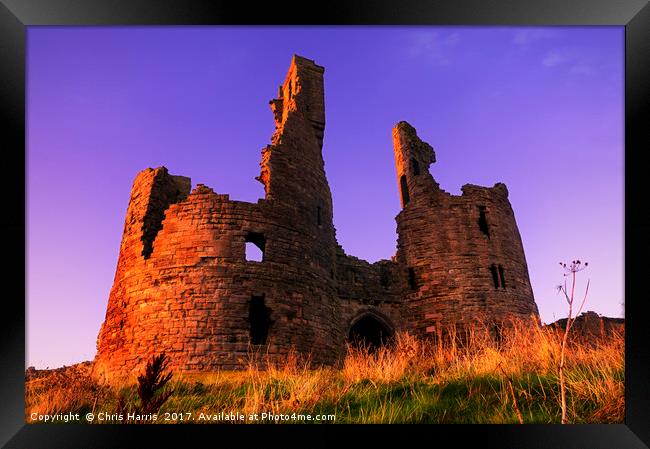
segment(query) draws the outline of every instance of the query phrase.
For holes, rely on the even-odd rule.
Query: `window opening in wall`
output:
[[[419,164],[417,160],[413,158],[411,158],[411,162],[412,172],[414,176],[420,175],[420,169]]]
[[[380,284],[384,289],[388,289],[389,285],[389,276],[387,268],[384,266],[382,266],[380,272]]]
[[[405,207],[408,203],[410,199],[409,195],[407,182],[406,177],[405,175],[402,175],[400,179],[400,186],[401,190],[402,200],[403,207]]]
[[[417,288],[417,284],[416,279],[415,272],[414,268],[410,267],[408,269],[408,280],[409,286],[411,290],[416,290]]]
[[[486,210],[485,206],[479,206],[479,218],[478,222],[480,230],[489,238],[490,236],[488,225],[486,217]]]
[[[255,261],[259,262],[263,261],[264,257],[265,245],[266,241],[264,235],[260,233],[252,232],[248,232],[245,239],[246,245],[246,252],[245,256],[247,261]]]
[[[501,287],[505,289],[506,287],[505,279],[504,274],[504,270],[501,264],[498,267],[499,275],[501,283]]]
[[[249,306],[250,338],[251,344],[258,345],[266,344],[269,330],[271,323],[270,317],[271,309],[267,307],[266,308],[264,295],[260,296],[252,296]]]
[[[321,207],[319,206],[317,206],[317,224],[320,226],[322,223],[322,216]]]
[[[494,288],[497,289],[499,288],[499,279],[497,271],[497,268],[495,264],[493,264],[490,266],[490,270],[491,272],[494,285]]]

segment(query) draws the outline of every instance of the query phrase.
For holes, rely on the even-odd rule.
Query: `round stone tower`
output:
[[[262,365],[283,358],[292,349],[309,356],[314,364],[332,364],[338,359],[344,346],[337,313],[339,300],[335,288],[337,246],[332,217],[332,199],[325,175],[322,153],[324,118],[323,68],[310,60],[294,56],[278,98],[270,101],[277,126],[271,144],[262,151],[261,173],[258,178],[265,186],[266,197],[255,204],[231,200],[200,184],[190,193],[190,178],[170,175],[166,168],[147,169],[137,175],[131,193],[113,288],[110,294],[106,316],[98,337],[94,374],[110,382],[137,374],[150,357],[163,351],[169,356],[171,370],[185,372],[244,368],[253,359]],[[262,256],[256,260],[247,259],[246,246],[255,246]]]
[[[436,161],[432,146],[419,139],[414,128],[404,121],[393,127],[393,140],[399,190],[403,210],[396,216],[398,237],[397,263],[402,267],[403,276],[406,326],[419,336],[432,335],[453,326],[461,329],[480,322],[495,324],[502,322],[508,317],[528,318],[539,315],[531,287],[522,243],[505,185],[499,182],[490,188],[464,184],[461,196],[454,196],[442,190],[428,171],[430,164]]]

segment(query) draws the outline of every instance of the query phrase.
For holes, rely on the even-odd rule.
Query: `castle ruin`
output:
[[[264,186],[265,198],[253,203],[234,201],[199,183],[192,191],[190,178],[170,174],[165,167],[144,170],[135,177],[128,206],[114,282],[110,294],[105,320],[99,333],[93,374],[108,381],[137,373],[151,356],[164,351],[170,358],[170,366],[176,373],[244,368],[254,353],[268,361],[281,360],[291,349],[311,357],[313,364],[336,365],[345,353],[346,341],[359,339],[377,345],[397,331],[407,331],[421,338],[437,334],[450,325],[466,327],[479,322],[499,323],[510,316],[526,318],[538,315],[521,240],[504,183],[488,187],[464,185],[460,197],[442,191],[428,170],[436,158],[432,147],[417,136],[415,128],[401,121],[392,130],[398,189],[403,209],[396,216],[398,238],[396,256],[372,264],[347,254],[336,241],[331,194],[325,174],[322,150],[325,121],[323,68],[312,61],[295,55],[277,98],[270,101],[276,125],[271,144],[262,150],[260,181]],[[260,261],[246,260],[246,245],[255,245],[263,255]]]

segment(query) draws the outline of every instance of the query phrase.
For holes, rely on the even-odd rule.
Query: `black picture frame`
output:
[[[4,286],[11,288],[5,293],[0,330],[0,401],[2,412],[0,419],[0,443],[12,448],[97,447],[133,447],[137,440],[148,442],[150,447],[207,442],[212,446],[240,444],[247,448],[250,437],[265,438],[262,444],[313,446],[317,444],[342,444],[341,432],[355,431],[357,438],[394,439],[413,445],[429,441],[433,445],[473,446],[507,448],[646,448],[650,446],[650,363],[649,326],[645,323],[644,262],[645,251],[650,248],[650,220],[644,212],[648,186],[644,181],[644,152],[650,149],[650,133],[647,129],[650,100],[650,7],[647,0],[608,1],[604,0],[513,0],[377,1],[364,3],[360,1],[283,4],[272,2],[260,4],[202,0],[0,0],[0,102],[4,164],[2,176],[5,188],[0,224],[4,241]],[[616,25],[625,27],[625,297],[626,333],[625,424],[597,425],[518,425],[358,426],[209,426],[27,425],[24,420],[25,290],[26,215],[25,168],[25,67],[27,26],[54,25],[218,25],[222,24],[385,25],[479,25],[518,26],[567,25]]]

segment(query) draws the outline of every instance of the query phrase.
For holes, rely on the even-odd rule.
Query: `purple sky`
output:
[[[607,316],[622,316],[623,292],[624,29],[620,27],[555,27],[551,28],[475,27],[28,27],[27,160],[27,365],[54,367],[92,359],[111,288],[131,185],[137,172],[148,167],[166,166],[172,174],[185,175],[237,200],[254,201],[263,196],[263,185],[253,179],[259,174],[260,151],[269,141],[275,125],[268,103],[284,80],[293,52],[314,60],[325,70],[326,128],[323,152],[334,203],[334,218],[338,239],[348,254],[374,261],[394,255],[396,243],[395,218],[400,208],[390,130],[397,121],[407,120],[436,151],[437,161],[430,170],[443,189],[458,195],[464,183],[492,186],[496,182],[506,182],[522,237],[535,297],[544,323],[566,316],[566,304],[554,289],[564,278],[559,262],[579,258],[590,265],[579,277],[592,279],[587,308]]]

